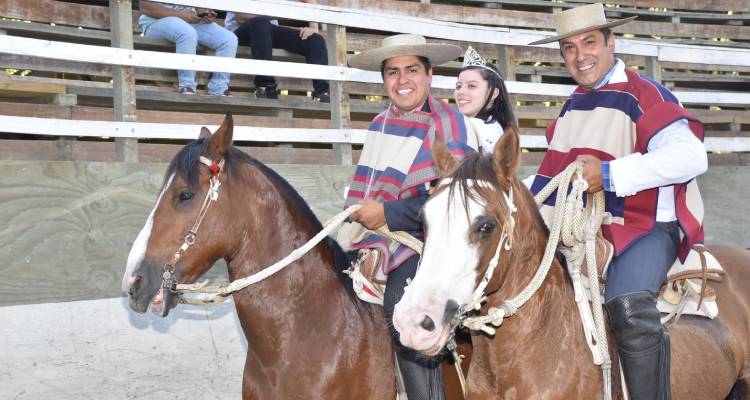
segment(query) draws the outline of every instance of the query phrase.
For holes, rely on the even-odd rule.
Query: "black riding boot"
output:
[[[442,377],[441,358],[429,358],[409,349],[396,345],[396,355],[406,391],[407,396],[407,400],[445,400],[444,385]]]
[[[630,397],[633,400],[671,400],[670,373],[670,343],[668,334],[661,324],[659,312],[656,307],[656,298],[649,291],[642,291],[618,296],[607,302],[606,306],[611,324],[617,340],[618,351]]]

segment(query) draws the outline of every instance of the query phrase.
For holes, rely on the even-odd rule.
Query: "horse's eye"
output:
[[[185,202],[191,200],[193,196],[193,193],[189,191],[184,191],[179,194],[179,199],[181,202]]]
[[[475,224],[475,233],[482,239],[487,239],[492,233],[495,229],[497,225],[496,225],[495,221],[489,220],[485,220],[479,221]]]

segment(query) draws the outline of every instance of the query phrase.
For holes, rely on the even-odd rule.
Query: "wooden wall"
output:
[[[121,278],[130,247],[150,211],[160,187],[166,164],[160,163],[43,162],[25,161],[1,161],[0,166],[4,172],[0,177],[0,258],[3,262],[0,266],[0,305],[28,304],[118,297]],[[715,166],[699,179],[706,205],[706,221],[707,241],[750,246],[750,214],[735,212],[746,208],[744,200],[750,197],[750,188],[743,183],[750,181],[750,167]],[[342,209],[344,189],[351,179],[352,167],[311,165],[273,165],[275,169],[291,183],[311,205],[312,209],[323,221]],[[525,166],[520,174],[524,176],[534,171],[535,166]],[[224,274],[220,266],[214,273],[218,278]]]

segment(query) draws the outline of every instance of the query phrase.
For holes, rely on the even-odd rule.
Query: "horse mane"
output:
[[[258,170],[269,179],[290,202],[292,206],[300,210],[316,232],[321,231],[323,227],[320,221],[310,208],[308,204],[295,189],[291,186],[289,182],[272,169],[248,154],[232,146],[224,155],[224,169],[227,175],[227,179],[232,180],[234,176],[243,177],[237,172],[241,164],[248,164]],[[197,186],[199,174],[198,169],[194,167],[199,163],[199,157],[205,152],[209,141],[206,137],[192,142],[183,147],[175,156],[168,166],[162,188],[166,183],[169,176],[177,174],[186,181],[191,188]],[[358,311],[372,311],[355,294],[350,278],[343,272],[351,266],[346,254],[337,242],[328,236],[324,241],[329,250],[334,254],[334,269],[338,279],[346,291],[349,298],[355,305]]]

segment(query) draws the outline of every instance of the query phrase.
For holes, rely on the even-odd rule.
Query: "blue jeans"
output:
[[[196,54],[196,50],[199,43],[215,51],[215,55],[219,57],[235,57],[238,45],[237,37],[233,33],[214,23],[200,23],[191,24],[178,17],[171,16],[156,20],[144,28],[145,37],[162,38],[176,44],[176,54]],[[222,95],[229,86],[230,74],[223,72],[214,72],[208,84],[208,93],[214,95]],[[197,72],[190,70],[178,70],[179,87],[189,87],[195,90],[196,86],[195,76]]]
[[[618,296],[646,290],[651,292],[654,296],[658,296],[661,285],[665,283],[667,278],[667,273],[677,257],[680,238],[678,223],[674,222],[656,222],[652,231],[634,242],[618,256],[614,257],[608,269],[605,291],[605,302]]]

